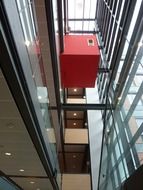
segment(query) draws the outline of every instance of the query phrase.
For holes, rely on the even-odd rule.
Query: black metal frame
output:
[[[68,18],[68,21],[95,21],[94,17],[93,19],[89,18],[81,18],[83,19],[79,18],[74,19],[76,18]]]
[[[8,177],[13,178],[26,178],[30,179],[28,178],[37,179],[49,179],[49,177],[47,176],[38,176],[24,175],[7,175]]]
[[[110,107],[107,103],[107,105],[103,104],[75,104],[77,103],[73,104],[74,103],[70,104],[61,104],[61,109],[71,111],[79,111],[94,110],[105,110],[105,108],[106,106],[106,109],[110,109]]]
[[[60,44],[60,52],[62,53],[64,50],[64,37],[63,33],[64,35],[63,26],[63,0],[59,1],[60,0],[57,0],[57,4],[58,16],[58,20],[59,34],[60,40],[59,38]]]
[[[56,109],[58,111],[59,123],[60,129],[61,145],[62,143],[63,159],[64,163],[65,163],[64,146],[64,140],[63,127],[61,113],[61,103],[60,88],[58,64],[59,64],[58,59],[59,54],[60,52],[57,52],[56,44],[55,35],[54,21],[53,4],[52,0],[45,0],[45,4],[47,21],[47,25],[49,37],[50,48],[52,64],[53,71],[54,85],[55,92],[56,98],[56,102],[57,106],[53,108]],[[57,0],[57,6],[59,13],[59,18],[60,36],[59,36],[61,44],[61,52],[64,50],[63,37],[63,29],[62,31],[63,23],[62,25],[63,20],[62,7],[62,2],[60,5],[60,1]],[[67,26],[66,18],[65,13],[66,15],[66,0],[64,0],[64,30],[66,30],[66,24]]]
[[[71,33],[76,34],[95,34],[99,31],[93,31],[95,30],[90,31],[86,30],[88,31],[84,30],[70,30],[69,33],[73,34]]]
[[[60,90],[59,92],[60,87],[59,78],[58,63],[58,59],[56,55],[57,55],[56,44],[55,35],[54,22],[53,9],[53,5],[52,0],[45,0],[45,4],[47,21],[47,26],[49,33],[49,38],[50,48],[52,63],[53,73],[54,83],[56,99],[58,113],[59,119],[60,122],[61,113],[60,104],[61,101],[60,96]]]
[[[121,95],[124,85],[125,82],[129,73],[131,67],[133,62],[133,60],[135,56],[136,52],[138,48],[137,44],[138,44],[141,38],[143,29],[143,20],[142,22],[143,14],[142,12],[143,8],[143,1],[140,8],[140,11],[136,22],[132,36],[130,42],[131,45],[127,52],[127,53],[124,63],[121,73],[122,73],[122,76],[121,74],[118,82],[119,83],[119,87],[116,88],[116,98],[115,102],[116,104],[118,100],[117,100],[120,95]]]
[[[68,21],[67,23],[68,17],[68,1],[67,0],[63,0],[64,10],[64,31],[65,35],[68,29]]]

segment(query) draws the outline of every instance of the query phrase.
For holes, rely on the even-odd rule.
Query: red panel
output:
[[[78,35],[67,35],[66,34],[64,43],[65,43],[64,51],[61,55],[60,57],[61,61],[61,75],[62,83],[63,87],[67,88],[70,87],[83,87],[81,88],[90,87],[94,87],[97,74],[99,59],[100,57],[99,50],[95,36],[91,35],[86,35],[82,36]],[[94,46],[88,46],[88,40],[90,39],[94,40]]]

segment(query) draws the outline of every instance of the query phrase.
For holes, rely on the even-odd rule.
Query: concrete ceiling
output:
[[[67,94],[68,98],[83,98],[84,94],[84,89],[82,88],[68,88],[67,90]]]
[[[16,183],[24,189],[27,190],[36,190],[34,189],[47,190],[52,189],[49,184],[49,180],[45,178],[46,179],[42,179],[39,177],[47,177],[43,167],[36,151],[28,133],[25,126],[20,114],[14,101],[6,82],[4,76],[3,77],[1,70],[0,73],[0,170],[4,172],[7,176],[8,175],[16,176],[12,178]],[[12,155],[6,155],[6,153],[10,153]],[[22,169],[25,171],[20,171],[20,169]],[[32,180],[34,183],[30,183]],[[20,178],[17,176],[21,176]]]

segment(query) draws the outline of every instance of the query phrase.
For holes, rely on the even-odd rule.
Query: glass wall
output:
[[[9,181],[4,177],[0,177],[0,189],[3,190],[20,190],[22,189],[13,183]]]
[[[68,20],[68,29],[72,32],[78,31],[83,33],[83,31],[89,31],[93,32],[95,29],[95,18],[96,4],[96,0],[91,0],[87,1],[83,0],[69,0],[67,1],[68,9],[68,16],[67,14]]]
[[[49,104],[48,94],[46,80],[40,47],[40,43],[39,38],[37,24],[34,1],[26,0],[17,0],[9,2],[4,0],[5,7],[7,12],[8,19],[11,27],[19,58],[21,67],[23,72],[18,75],[23,74],[25,79],[25,83],[28,87],[28,92],[25,92],[30,94],[31,101],[34,107],[34,110],[37,117],[38,122],[36,126],[42,135],[43,141],[48,153],[50,160],[51,169],[54,175],[58,176],[59,186],[61,185],[58,174],[60,173],[59,168],[57,156],[56,144],[55,133],[54,129],[52,125],[52,119],[51,121],[50,111],[48,110]],[[40,130],[38,127],[39,124]],[[15,17],[15,19],[11,18]]]
[[[128,86],[129,82],[132,85],[131,81],[129,76],[129,79],[126,85],[123,93],[124,95],[119,102],[117,107],[115,111],[107,111],[107,119],[105,135],[105,146],[103,150],[102,165],[104,165],[105,159],[104,157],[106,157],[107,166],[101,169],[100,180],[100,189],[109,189],[107,188],[112,182],[113,189],[120,189],[121,185],[127,177],[128,178],[143,162],[143,106],[142,101],[143,87],[143,83],[141,83],[140,87],[136,93],[134,91],[134,100],[130,101],[129,99],[132,95],[130,90],[131,86]],[[125,94],[126,88],[129,87],[129,91]],[[138,69],[137,69],[135,74],[138,74]],[[138,64],[138,68],[140,69],[140,64]],[[131,73],[134,69],[133,66]],[[134,76],[133,79],[137,77]],[[142,71],[143,73],[143,68]]]
[[[101,167],[99,182],[99,189],[102,190],[121,189],[123,183],[143,162],[143,146],[142,142],[143,132],[143,36],[141,19],[143,15],[142,11],[143,1],[129,2],[119,0],[117,4],[109,0],[105,1],[99,1],[97,8],[97,27],[100,31],[97,35],[99,41],[103,48],[101,50],[101,58],[100,67],[110,69],[109,73],[100,73],[98,76],[98,90],[101,103],[106,103],[110,107],[102,111],[104,124],[103,145]]]
[[[106,119],[105,142],[106,145],[103,151],[102,165],[104,161],[104,157],[106,154],[107,163],[106,170],[105,172],[105,168],[101,168],[100,181],[100,189],[111,189],[110,185],[112,185],[113,189],[120,189],[123,182],[127,178],[143,163],[143,146],[142,142],[143,134],[143,82],[142,78],[143,72],[142,61],[143,56],[142,51],[143,53],[143,46],[139,47],[139,48],[135,58],[133,62],[133,65],[129,73],[128,79],[125,86],[121,96],[118,101],[116,109],[111,111],[107,111]],[[109,105],[113,102],[108,102]]]
[[[46,130],[48,140],[50,144],[51,151],[53,155],[52,158],[53,156],[52,162],[54,162],[54,165],[57,171],[59,172],[56,150],[56,142],[54,130],[52,124],[52,122],[48,108],[49,101],[48,96],[48,94],[46,80],[42,58],[40,47],[40,43],[39,39],[38,30],[36,22],[37,22],[35,12],[34,1],[32,4],[30,0],[22,0],[24,1],[17,0],[16,2],[17,4],[19,15],[20,20],[24,38],[25,42],[25,46],[27,50],[28,55],[31,68],[31,74],[37,90],[37,96],[40,106],[43,119],[44,123],[44,126]]]

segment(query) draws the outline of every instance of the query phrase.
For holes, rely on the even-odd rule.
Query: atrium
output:
[[[143,165],[143,0],[60,0],[0,0],[0,7],[0,190],[136,190],[142,190]],[[74,48],[74,39],[78,39]],[[93,51],[88,52],[88,48]],[[79,51],[83,48],[83,52]]]

